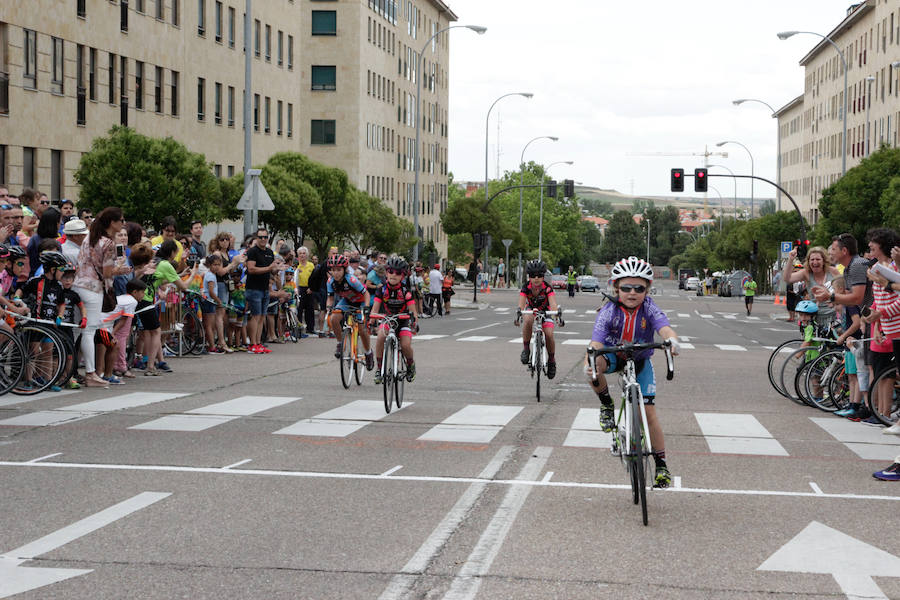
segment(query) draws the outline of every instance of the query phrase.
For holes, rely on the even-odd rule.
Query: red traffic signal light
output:
[[[684,192],[684,169],[675,168],[671,169],[670,188],[672,192]]]
[[[708,189],[708,174],[706,168],[697,168],[694,172],[694,184],[695,192],[701,192],[705,193]]]

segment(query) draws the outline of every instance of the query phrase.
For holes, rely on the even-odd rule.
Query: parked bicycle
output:
[[[634,357],[638,352],[648,349],[664,348],[667,365],[667,380],[672,380],[674,376],[674,362],[671,350],[671,341],[635,344],[629,343],[601,348],[588,347],[587,353],[591,378],[596,386],[599,375],[595,358],[602,354],[615,354],[625,359],[624,369],[621,374],[622,400],[616,419],[616,431],[613,432],[612,453],[620,457],[628,474],[631,485],[633,503],[641,505],[643,525],[648,525],[648,514],[646,494],[647,489],[652,487],[652,481],[648,486],[647,473],[652,472],[650,462],[652,450],[644,401],[640,385],[637,381]]]
[[[527,367],[536,384],[536,397],[539,403],[541,399],[541,375],[546,375],[547,362],[548,358],[543,328],[543,324],[547,318],[556,317],[561,327],[565,325],[562,315],[564,311],[560,305],[556,311],[533,309],[531,311],[534,316],[531,339],[529,343],[529,360]],[[517,309],[517,315],[514,325],[520,326],[523,312]]]

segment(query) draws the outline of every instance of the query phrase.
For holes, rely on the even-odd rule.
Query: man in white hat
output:
[[[62,246],[61,251],[71,264],[78,265],[78,256],[83,242],[89,231],[84,221],[80,219],[71,219],[64,224],[63,230],[66,240]]]

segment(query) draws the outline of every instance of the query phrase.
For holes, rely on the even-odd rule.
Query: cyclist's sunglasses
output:
[[[529,275],[529,278],[534,279],[543,279],[544,277],[544,275],[543,275],[537,274],[539,275]]]
[[[643,285],[634,285],[624,284],[619,286],[619,290],[623,291],[627,293],[633,292],[638,293],[644,293],[647,288]]]
[[[17,261],[13,264],[20,267],[25,266],[26,263],[23,261]]]
[[[389,274],[403,275],[404,271],[391,268],[386,268],[386,273]]]

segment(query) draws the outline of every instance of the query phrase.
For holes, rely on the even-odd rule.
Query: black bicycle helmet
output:
[[[390,268],[403,274],[407,273],[409,267],[407,262],[401,257],[396,256],[390,258],[386,263],[386,268]]]
[[[528,262],[526,267],[526,271],[529,276],[536,276],[538,275],[543,276],[546,272],[547,268],[545,262],[541,260],[533,260]]]
[[[58,251],[48,250],[40,253],[39,258],[40,263],[44,266],[45,269],[63,267],[67,265],[68,261],[62,253]]]
[[[77,271],[77,266],[72,263],[67,261],[66,264],[61,267],[61,271],[64,272],[73,272]]]
[[[9,258],[12,259],[19,258],[23,258],[27,256],[26,250],[20,246],[9,246]]]

